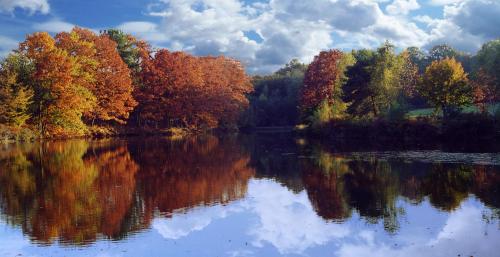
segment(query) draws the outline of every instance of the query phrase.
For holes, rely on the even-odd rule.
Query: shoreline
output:
[[[0,126],[0,142],[6,143],[27,142],[50,140],[93,139],[138,137],[147,136],[159,136],[174,139],[180,139],[185,137],[211,133],[220,135],[236,133],[249,134],[262,134],[285,133],[293,137],[298,136],[305,136],[309,138],[324,140],[328,142],[339,141],[361,141],[369,143],[396,142],[426,144],[433,141],[440,142],[449,142],[500,141],[500,122],[494,119],[486,117],[481,119],[476,118],[472,119],[453,120],[446,123],[414,120],[398,121],[386,121],[382,120],[370,121],[335,121],[313,127],[291,126],[256,127],[247,127],[236,130],[215,129],[209,130],[197,130],[182,128],[170,128],[160,129],[129,127],[91,127],[86,135],[71,136],[43,137],[28,127],[16,128]]]

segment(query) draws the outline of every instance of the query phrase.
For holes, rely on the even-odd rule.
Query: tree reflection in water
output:
[[[448,212],[456,210],[469,195],[473,194],[497,213],[500,206],[498,195],[500,191],[500,171],[497,166],[435,163],[425,163],[398,161],[394,160],[388,161],[374,158],[362,160],[345,155],[337,155],[326,152],[317,147],[313,153],[313,158],[306,159],[302,165],[305,187],[312,203],[319,215],[326,219],[340,221],[350,218],[352,211],[356,211],[370,223],[375,223],[382,220],[386,230],[391,233],[396,233],[400,225],[400,217],[404,215],[406,211],[397,202],[403,200],[416,205],[420,204],[426,197],[436,209]]]
[[[149,226],[157,210],[168,215],[178,209],[188,209],[199,205],[224,204],[244,196],[248,179],[253,176],[254,171],[247,165],[249,158],[233,140],[221,141],[214,137],[207,137],[202,139],[193,139],[186,141],[147,140],[130,143],[123,141],[100,141],[91,143],[83,141],[55,142],[31,145],[27,150],[14,147],[2,150],[0,164],[0,205],[3,218],[10,224],[22,227],[23,232],[39,243],[49,244],[57,240],[64,244],[84,245],[93,242],[100,236],[113,239],[119,239]],[[132,147],[136,151],[128,151]]]
[[[369,223],[381,222],[388,233],[397,233],[405,213],[401,200],[416,205],[428,200],[435,208],[445,212],[455,211],[471,193],[495,212],[498,219],[499,211],[500,174],[497,166],[410,162],[402,160],[385,160],[378,158],[359,159],[354,156],[331,153],[316,145],[283,143],[278,139],[259,141],[254,138],[247,138],[206,136],[174,141],[155,138],[148,139],[51,142],[4,146],[0,150],[0,203],[1,219],[14,226],[20,227],[34,242],[48,245],[56,241],[72,245],[86,245],[102,238],[117,240],[150,227],[154,218],[159,217],[171,218],[173,214],[190,212],[193,208],[214,205],[226,205],[236,200],[245,198],[249,179],[270,179],[286,186],[295,194],[305,189],[308,197],[318,216],[327,221],[344,222],[356,213]]]

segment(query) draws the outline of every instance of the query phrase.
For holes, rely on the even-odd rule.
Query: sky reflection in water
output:
[[[3,147],[0,151],[0,256],[184,256],[459,256],[495,256],[500,250],[499,195],[500,173],[495,154],[482,155],[466,154],[467,158],[457,158],[460,154],[444,154],[440,151],[379,153],[373,152],[333,153],[316,144],[295,144],[293,140],[276,137],[252,138],[242,137],[220,138],[211,136],[175,142],[157,139],[120,141],[116,140],[91,142],[73,141]],[[439,161],[444,156],[453,156],[453,162]]]

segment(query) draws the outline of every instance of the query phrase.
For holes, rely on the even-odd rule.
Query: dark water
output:
[[[278,134],[263,136],[201,137],[178,141],[155,138],[143,139],[90,141],[70,141],[0,146],[0,256],[99,256],[104,257],[127,256],[422,256],[500,256],[500,154],[490,152],[463,153],[459,151],[428,149],[366,151],[354,142],[338,148]]]

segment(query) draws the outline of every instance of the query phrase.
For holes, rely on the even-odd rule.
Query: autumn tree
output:
[[[340,72],[338,68],[339,61],[342,57],[342,52],[338,50],[331,50],[327,51],[323,51],[314,58],[313,62],[309,65],[304,78],[304,84],[301,91],[301,97],[300,101],[302,110],[304,111],[318,107],[323,101],[326,101],[333,104],[338,99],[340,90],[335,86],[340,76]]]
[[[462,65],[453,58],[445,58],[444,60],[438,61],[433,61],[430,66],[427,67],[421,84],[419,87],[419,91],[436,110],[442,110],[445,119],[458,110],[463,106],[472,102],[472,89],[467,78],[467,74],[463,70]]]
[[[235,123],[238,113],[249,104],[245,94],[251,91],[251,84],[239,62],[221,57],[214,58],[210,57],[202,58],[197,58],[182,52],[170,52],[166,50],[159,50],[151,59],[144,62],[141,73],[143,85],[137,92],[137,98],[140,103],[140,119],[151,125],[181,126],[189,128],[214,128],[221,124],[231,124]]]
[[[125,123],[129,117],[129,115],[137,104],[132,95],[133,91],[133,86],[130,71],[127,66],[120,57],[116,49],[116,43],[111,40],[108,36],[104,35],[94,38],[97,51],[96,55],[99,62],[96,83],[93,89],[97,97],[98,104],[92,115],[98,119],[104,121],[115,121],[119,123]]]
[[[0,65],[0,123],[12,126],[18,127],[24,124],[31,116],[30,110],[29,109],[33,95],[33,91],[29,86],[31,76],[33,72],[33,66],[28,59],[21,55],[17,54],[10,54]]]
[[[374,60],[374,64],[371,73],[371,79],[369,87],[371,88],[373,93],[370,97],[373,105],[373,111],[375,116],[384,115],[393,108],[400,103],[397,103],[399,94],[402,90],[404,81],[402,77],[405,65],[405,60],[404,56],[395,54],[395,50],[394,46],[387,42],[379,48],[377,49],[377,53]]]
[[[82,114],[92,109],[95,103],[95,99],[90,90],[81,84],[82,78],[78,76],[84,73],[79,61],[73,56],[63,49],[57,47],[54,39],[46,32],[30,34],[23,43],[21,43],[19,51],[33,62],[35,66],[35,71],[33,77],[34,105],[35,109],[34,113],[39,129],[43,134],[58,135],[80,135],[84,133],[86,128],[81,119]]]
[[[77,77],[85,79],[80,84],[90,90],[96,98],[97,102],[95,107],[88,112],[84,113],[84,118],[94,124],[95,119],[102,122],[113,121],[120,123],[126,123],[130,113],[136,105],[136,103],[132,96],[133,87],[129,69],[120,57],[115,43],[105,34],[98,36],[89,30],[76,27],[69,33],[62,32],[56,35],[57,45],[75,57],[84,72]]]
[[[189,126],[190,122],[189,119],[195,106],[202,104],[194,101],[194,97],[200,96],[195,92],[201,90],[202,86],[202,78],[201,71],[197,65],[195,58],[187,54],[180,52],[176,52],[172,53],[167,50],[159,50],[155,55],[153,59],[144,65],[144,69],[141,73],[144,86],[138,90],[137,96],[141,106],[141,120],[145,121],[151,125],[157,126],[168,122],[180,125]]]
[[[427,57],[427,65],[434,61],[443,60],[447,58],[453,58],[459,62],[460,62],[463,68],[467,72],[471,72],[472,68],[472,59],[471,55],[464,52],[459,51],[447,44],[441,44],[432,47],[429,52]]]
[[[483,113],[488,113],[488,104],[493,104],[496,99],[498,99],[496,89],[495,78],[488,73],[484,68],[480,68],[476,73],[471,81],[471,86],[472,86],[474,102],[479,109]]]
[[[202,92],[202,98],[205,103],[204,109],[197,111],[204,114],[208,119],[200,120],[211,128],[219,126],[226,127],[230,127],[235,126],[240,114],[248,107],[249,103],[246,95],[253,91],[250,79],[246,74],[243,67],[239,61],[233,59],[222,57],[200,57],[198,60],[201,66],[203,80],[205,89]],[[203,118],[203,114],[198,117]],[[210,123],[209,120],[216,121]]]

